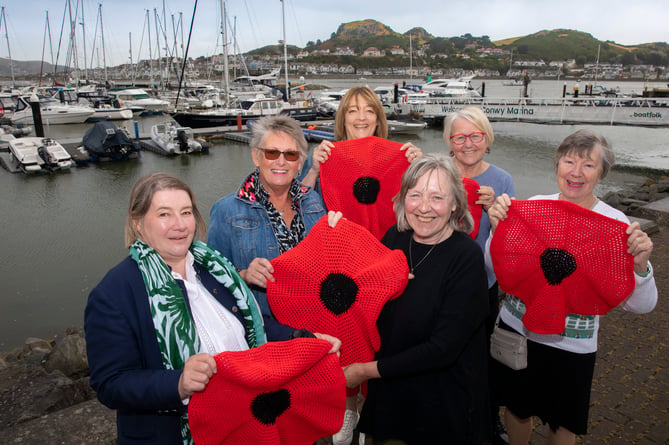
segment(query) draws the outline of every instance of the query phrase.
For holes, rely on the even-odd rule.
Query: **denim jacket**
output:
[[[212,207],[210,214],[210,225],[208,233],[208,245],[216,249],[224,256],[231,261],[234,266],[241,270],[247,269],[252,260],[257,257],[271,260],[280,254],[279,245],[273,231],[265,208],[259,203],[240,198],[238,191],[219,199]],[[300,200],[300,207],[305,227],[305,237],[320,218],[327,213],[321,195],[309,188]],[[271,314],[268,303],[265,290],[252,286],[251,288],[264,314]]]

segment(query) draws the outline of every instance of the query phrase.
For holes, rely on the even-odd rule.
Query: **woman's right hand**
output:
[[[312,157],[313,162],[310,171],[319,176],[320,170],[320,164],[325,163],[328,159],[331,153],[332,148],[334,148],[334,144],[330,141],[324,140],[314,149]]]
[[[188,358],[186,362],[178,383],[178,390],[181,400],[185,400],[196,392],[203,391],[211,378],[217,371],[216,360],[209,354],[205,353],[201,353]]]
[[[492,232],[494,232],[496,228],[498,223],[506,219],[508,210],[511,204],[511,198],[505,193],[496,198],[493,204],[489,208],[487,212]]]
[[[245,282],[249,285],[255,285],[262,288],[267,288],[267,280],[274,282],[273,274],[274,270],[269,260],[265,258],[254,258],[249,265],[247,269],[240,272],[240,275]]]

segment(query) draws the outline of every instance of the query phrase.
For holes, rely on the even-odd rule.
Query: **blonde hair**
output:
[[[181,180],[173,176],[163,173],[158,172],[143,177],[138,180],[134,186],[131,193],[128,211],[125,224],[125,245],[127,249],[136,240],[140,238],[140,234],[136,230],[134,222],[143,218],[150,208],[155,193],[162,190],[183,190],[189,195],[192,205],[192,210],[196,223],[195,227],[194,240],[204,240],[206,233],[206,225],[196,205],[193,193],[189,186]]]
[[[345,117],[347,111],[354,99],[361,98],[368,103],[370,107],[374,110],[377,119],[377,123],[374,136],[380,137],[386,139],[388,138],[388,127],[386,115],[381,102],[376,93],[370,88],[366,86],[359,86],[351,88],[347,91],[341,101],[336,114],[334,126],[335,126],[334,136],[336,141],[347,140],[348,136],[346,132],[345,123]]]
[[[410,164],[402,178],[400,192],[393,198],[398,227],[398,231],[406,231],[411,229],[405,214],[405,199],[410,189],[414,187],[420,178],[425,174],[440,170],[445,173],[448,180],[455,205],[455,210],[450,214],[449,224],[454,230],[469,233],[474,229],[474,221],[468,209],[468,201],[460,175],[453,161],[444,153],[429,153],[420,157]]]

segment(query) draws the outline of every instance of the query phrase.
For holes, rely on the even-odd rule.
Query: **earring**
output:
[[[454,151],[451,150],[449,154],[450,154],[451,157],[454,157]]]
[[[490,154],[491,150],[490,151],[490,147],[487,147],[485,152],[486,154]]]

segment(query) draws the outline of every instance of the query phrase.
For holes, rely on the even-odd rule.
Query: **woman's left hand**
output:
[[[492,187],[486,186],[482,186],[476,191],[479,197],[475,204],[483,206],[486,212],[487,212],[494,202],[495,197],[495,193]]]
[[[336,212],[332,210],[328,212],[328,225],[333,228],[335,227],[338,222],[343,216],[342,212],[338,211],[336,211]]]
[[[632,222],[625,231],[629,236],[627,241],[628,249],[628,253],[634,256],[634,271],[638,274],[645,274],[648,270],[648,261],[653,248],[653,243],[649,236],[641,230],[639,222]]]
[[[314,333],[314,337],[315,336],[320,339],[325,340],[331,343],[332,347],[329,353],[336,353],[339,357],[339,351],[341,347],[341,341],[337,338],[333,336],[327,334],[321,333]]]
[[[346,380],[346,386],[349,388],[354,388],[371,378],[381,378],[378,370],[377,361],[362,363],[353,363],[343,368],[344,373]]]
[[[400,148],[401,151],[406,151],[405,155],[409,163],[411,163],[417,159],[423,154],[421,149],[417,147],[410,142],[408,142],[403,145]]]

